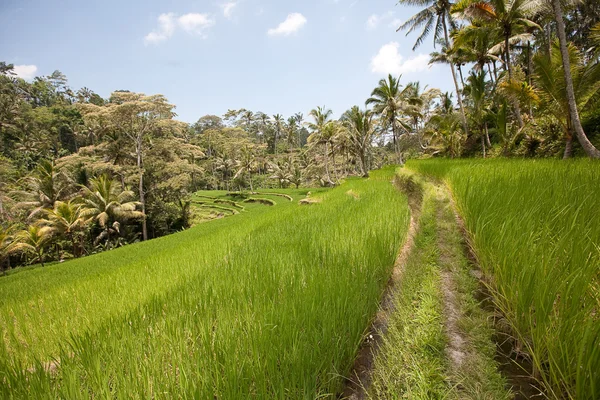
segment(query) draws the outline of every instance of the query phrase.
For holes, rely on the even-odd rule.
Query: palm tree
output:
[[[491,54],[489,51],[500,39],[497,34],[496,30],[479,20],[473,20],[470,25],[463,26],[453,33],[453,48],[460,50],[464,56],[465,61],[475,63],[474,69],[477,71],[482,71],[487,63],[490,78],[497,80],[496,63],[499,59],[496,55]],[[489,65],[493,65],[493,70]]]
[[[579,142],[588,156],[592,158],[600,158],[600,151],[590,142],[585,133],[581,124],[576,100],[569,54],[570,55],[567,43],[563,15],[560,0],[552,0],[552,7],[557,25],[557,30],[560,46],[560,51],[562,60],[564,80],[565,82],[566,96],[568,101],[569,113],[572,124]]]
[[[290,165],[286,162],[280,160],[276,163],[271,163],[270,168],[272,175],[269,177],[272,179],[276,179],[279,183],[280,188],[284,188],[288,183],[292,181],[293,177],[292,173],[290,171]]]
[[[14,243],[13,245],[15,226],[13,225],[5,226],[0,226],[0,269],[4,275],[7,268],[4,268],[4,264],[6,260],[9,260],[10,253],[14,252]]]
[[[47,246],[50,242],[52,238],[52,228],[38,225],[31,225],[26,229],[21,231],[16,234],[12,249],[13,252],[30,253],[34,255],[33,261],[39,262],[44,267],[44,253]]]
[[[398,143],[399,135],[399,129],[402,125],[400,121],[400,117],[402,112],[402,105],[400,99],[401,92],[400,77],[396,78],[389,74],[387,79],[381,79],[377,87],[372,91],[371,96],[366,102],[366,106],[373,105],[373,112],[381,117],[380,118],[387,130],[391,128],[392,132],[394,148],[398,162],[403,163],[399,149]]]
[[[246,132],[251,133],[252,127],[252,125],[254,121],[254,114],[252,111],[248,110],[243,110],[241,117],[244,123]]]
[[[293,116],[288,118],[287,123],[287,137],[289,146],[292,147],[294,144],[295,140],[297,136],[297,130],[298,126],[296,118]]]
[[[314,122],[307,124],[312,131],[312,132],[308,139],[310,144],[324,144],[324,163],[328,185],[333,185],[329,172],[328,161],[329,148],[328,147],[334,132],[332,130],[331,121],[329,120],[332,114],[332,110],[320,106],[315,109],[311,110],[309,115],[314,118]]]
[[[53,162],[42,160],[39,164],[34,175],[29,178],[30,192],[19,192],[16,194],[21,194],[29,199],[20,203],[16,206],[21,207],[33,208],[29,215],[30,219],[41,213],[46,209],[53,209],[55,202],[65,197],[68,189],[68,178],[63,172],[58,170]]]
[[[399,4],[426,7],[410,18],[397,29],[397,31],[407,29],[407,35],[416,30],[422,27],[423,28],[413,47],[413,51],[421,45],[433,29],[434,47],[437,42],[443,39],[444,44],[449,48],[451,48],[448,25],[453,29],[455,25],[451,12],[453,4],[450,0],[399,0]],[[449,63],[456,92],[463,119],[463,127],[468,134],[468,129],[466,115],[463,104],[462,98],[453,63]]]
[[[477,20],[483,20],[492,26],[503,40],[490,49],[491,53],[504,53],[504,64],[508,72],[510,81],[513,81],[513,71],[510,52],[511,46],[516,44],[524,40],[529,40],[532,36],[528,33],[532,29],[541,29],[540,26],[530,19],[539,11],[541,3],[539,0],[489,0],[485,1],[469,0],[461,0],[452,10],[472,19]],[[524,126],[519,105],[517,101],[514,102],[515,113],[520,127]]]
[[[254,154],[250,148],[246,146],[241,151],[241,156],[237,163],[238,169],[233,179],[235,179],[244,174],[248,174],[250,183],[250,189],[253,193],[253,189],[252,172],[256,166],[256,158]]]
[[[283,129],[284,124],[284,120],[283,116],[279,114],[275,114],[273,117],[274,126],[275,130],[274,147],[274,154],[277,154],[277,143],[278,139],[281,135],[281,133]]]
[[[298,127],[301,128],[303,125],[304,117],[303,113],[296,113],[294,116],[295,119]],[[297,137],[297,145],[299,149],[301,146],[301,141],[300,134],[298,134]]]
[[[116,182],[107,175],[102,175],[96,178],[90,180],[90,188],[83,186],[83,196],[80,214],[83,218],[88,218],[92,221],[96,221],[104,231],[96,238],[96,242],[105,238],[110,242],[110,237],[111,233],[119,231],[119,220],[138,219],[145,218],[145,213],[136,210],[140,203],[136,201],[132,201],[135,197],[134,193],[129,190],[121,190]]]
[[[555,42],[553,46],[554,50],[549,54],[538,53],[533,59],[535,80],[535,85],[542,101],[542,106],[551,113],[561,126],[565,134],[566,143],[563,158],[569,158],[572,153],[572,143],[575,129],[569,108],[569,101],[566,90],[561,52],[559,50],[560,44]],[[578,109],[585,109],[600,91],[600,68],[592,63],[585,65],[582,56],[574,45],[569,44],[568,49],[572,80]]]
[[[486,116],[487,118],[487,100],[488,96],[487,89],[486,75],[485,71],[481,70],[477,72],[472,72],[468,78],[468,85],[471,101],[472,99],[472,109],[470,114],[478,131],[481,141],[483,158],[486,158],[486,145],[485,138],[487,127]]]
[[[74,258],[78,256],[76,240],[76,235],[85,225],[86,221],[81,212],[81,205],[71,201],[63,202],[58,200],[55,204],[53,209],[46,210],[46,219],[39,221],[40,224],[51,228],[53,232],[60,236],[64,237],[71,242],[73,254]]]
[[[370,151],[374,134],[373,113],[368,110],[362,111],[358,106],[354,106],[343,114],[341,119],[344,125],[347,129],[348,137],[351,143],[351,149],[355,156],[359,158],[361,162],[362,177],[369,177],[369,171],[368,158]]]

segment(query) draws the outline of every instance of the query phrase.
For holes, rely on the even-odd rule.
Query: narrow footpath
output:
[[[427,181],[412,172],[403,170],[394,183],[408,195],[413,218],[406,243],[402,249],[395,266],[393,276],[381,302],[381,308],[368,333],[349,378],[342,399],[510,399],[515,398],[495,359],[496,349],[491,312],[483,309],[477,297],[480,292],[480,273],[466,257],[466,246],[448,190],[443,184]]]

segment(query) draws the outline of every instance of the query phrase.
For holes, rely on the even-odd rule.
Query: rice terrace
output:
[[[236,0],[209,2],[54,2],[9,0],[0,6],[0,36],[12,39],[0,43],[0,223],[0,399],[267,399],[600,400],[600,6],[597,0],[566,2],[555,0],[310,0],[306,1]]]

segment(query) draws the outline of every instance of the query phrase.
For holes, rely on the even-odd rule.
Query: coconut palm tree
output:
[[[37,261],[44,267],[44,256],[46,247],[49,245],[52,238],[53,232],[52,228],[45,226],[35,225],[31,225],[26,229],[21,231],[16,234],[14,243],[11,251],[35,255],[32,262]]]
[[[486,120],[488,108],[488,91],[485,71],[481,70],[477,72],[472,71],[468,79],[468,87],[472,104],[472,108],[470,114],[474,124],[477,128],[478,134],[481,140],[483,158],[486,158],[486,142],[485,140],[487,128],[487,124]]]
[[[590,142],[585,133],[581,124],[577,103],[573,81],[569,51],[566,36],[562,8],[560,0],[551,0],[551,3],[557,27],[557,31],[560,47],[565,85],[565,90],[568,103],[570,119],[572,123],[576,135],[579,142],[588,156],[592,158],[600,158],[600,151]]]
[[[328,160],[329,156],[329,145],[334,133],[335,133],[331,124],[330,118],[332,114],[332,110],[320,106],[315,109],[311,110],[309,115],[314,118],[314,122],[308,124],[308,125],[312,132],[308,139],[309,144],[315,145],[322,144],[324,145],[324,163],[327,181],[326,184],[333,185],[329,172]]]
[[[133,192],[129,190],[121,190],[117,182],[107,175],[102,175],[98,177],[90,180],[90,188],[82,186],[83,196],[80,214],[83,218],[87,218],[91,221],[95,221],[103,230],[101,234],[96,238],[95,243],[105,238],[110,242],[110,234],[119,232],[120,223],[119,220],[138,219],[145,218],[145,213],[136,210],[141,203],[132,200],[136,197]]]
[[[408,30],[406,35],[422,27],[422,29],[413,47],[413,51],[420,46],[431,33],[433,28],[434,47],[437,42],[442,41],[450,49],[452,45],[449,35],[449,28],[455,28],[455,23],[451,13],[453,2],[449,0],[399,0],[399,4],[414,6],[425,7],[401,25],[397,30]],[[466,133],[468,133],[468,128],[465,110],[463,104],[462,97],[458,83],[454,67],[454,63],[449,63],[459,105],[461,110],[463,121],[463,127]]]
[[[351,150],[361,163],[362,177],[369,177],[369,169],[368,159],[375,130],[373,120],[373,113],[368,110],[362,111],[358,106],[354,106],[343,114],[341,120],[346,128],[348,137],[351,144]]]
[[[539,53],[533,57],[535,85],[542,101],[542,105],[560,124],[565,134],[566,143],[563,158],[569,158],[572,153],[572,144],[575,128],[571,115],[564,76],[562,57],[559,43],[554,42],[551,54]],[[582,56],[574,45],[569,44],[568,48],[571,73],[577,108],[585,110],[600,91],[600,67],[592,63],[584,64]]]
[[[511,47],[522,41],[530,40],[532,37],[530,31],[536,29],[541,30],[541,27],[531,19],[534,16],[539,12],[541,5],[541,0],[489,0],[485,1],[471,0],[461,0],[453,7],[453,11],[458,13],[472,20],[480,20],[485,22],[495,30],[498,35],[502,37],[502,41],[489,49],[491,54],[504,54],[504,64],[508,72],[509,80],[513,81],[513,70],[511,58]],[[514,108],[518,123],[521,128],[524,126],[519,104],[514,100]]]
[[[46,218],[39,221],[40,224],[51,228],[54,234],[66,238],[71,244],[74,258],[78,256],[76,238],[76,234],[82,230],[86,223],[86,219],[82,216],[81,209],[81,204],[78,204],[72,201],[62,202],[64,201],[56,201],[53,209],[46,210]]]
[[[374,113],[380,117],[380,121],[384,124],[384,129],[391,129],[392,133],[394,148],[398,162],[403,163],[398,143],[400,128],[405,126],[401,121],[402,110],[401,91],[400,77],[395,79],[390,73],[386,79],[381,79],[377,87],[372,91],[371,96],[366,102],[367,107],[372,104]]]
[[[277,154],[277,146],[278,138],[282,137],[281,136],[281,133],[283,130],[285,122],[283,116],[280,114],[275,114],[273,117],[273,124],[275,129],[274,148],[274,154]]]
[[[43,160],[39,164],[34,174],[28,180],[28,184],[30,188],[28,192],[16,192],[27,200],[17,203],[17,207],[33,209],[29,214],[29,218],[32,219],[47,209],[53,209],[55,202],[66,197],[69,186],[68,187],[69,180],[67,176],[61,171],[56,168],[54,162]]]
[[[240,158],[237,162],[238,169],[233,179],[235,179],[244,174],[248,174],[250,186],[250,190],[253,191],[253,186],[252,173],[256,167],[256,158],[252,150],[247,146],[242,148]]]
[[[7,268],[4,267],[6,260],[9,260],[10,253],[14,252],[14,241],[15,225],[10,225],[6,226],[0,226],[0,269],[4,275]]]

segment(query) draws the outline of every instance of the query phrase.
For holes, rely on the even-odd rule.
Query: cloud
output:
[[[379,22],[379,16],[376,15],[376,14],[372,14],[367,20],[367,28],[373,30],[371,29],[375,29],[378,26]]]
[[[215,22],[213,18],[212,20],[208,14],[192,13],[187,14],[183,15],[178,18],[178,23],[181,28],[188,33],[202,35],[205,30],[213,26]]]
[[[306,24],[307,20],[302,14],[298,13],[292,13],[287,16],[286,20],[278,25],[277,28],[272,28],[267,31],[268,35],[273,36],[278,35],[282,35],[287,36],[298,31],[300,29]]]
[[[370,66],[373,73],[387,75],[385,74],[399,75],[405,73],[411,73],[425,71],[429,69],[429,56],[425,54],[420,54],[414,57],[404,60],[402,56],[399,52],[399,42],[390,42],[380,48],[379,52],[372,58]]]
[[[228,2],[223,4],[222,3],[221,7],[223,10],[223,14],[227,19],[231,19],[233,12],[234,8],[237,6],[237,2]]]
[[[37,66],[33,65],[14,65],[14,69],[13,70],[14,74],[18,77],[26,80],[30,80],[33,79],[36,75],[37,70]]]
[[[176,25],[174,13],[162,13],[158,18],[158,29],[151,32],[145,36],[144,40],[146,44],[157,44],[166,40],[172,36],[175,30],[175,25]]]
[[[377,28],[380,24],[389,21],[388,26],[390,27],[401,20],[394,18],[396,12],[390,11],[380,15],[374,14],[370,15],[366,22],[366,26],[368,30],[373,30]]]
[[[149,33],[144,38],[145,45],[154,44],[158,44],[172,37],[178,27],[190,34],[196,34],[204,37],[204,31],[214,25],[215,21],[208,14],[190,13],[182,15],[178,17],[176,13],[163,13],[158,18],[158,28]]]
[[[395,30],[399,28],[399,27],[403,22],[404,21],[398,18],[394,18],[388,25],[388,27],[393,29]]]

